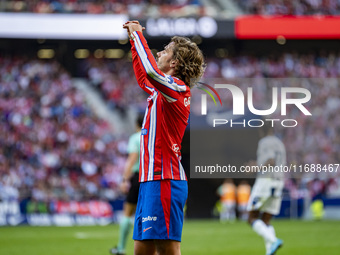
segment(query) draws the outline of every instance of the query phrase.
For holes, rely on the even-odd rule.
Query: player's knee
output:
[[[259,217],[259,213],[256,211],[252,211],[248,213],[248,220],[247,220],[250,225],[252,225],[255,220]]]
[[[157,252],[157,254],[164,255],[170,254],[173,255],[180,255],[180,242],[175,241],[171,240],[155,240],[155,244]]]
[[[135,241],[134,244],[134,255],[154,255],[158,254],[156,252],[155,246],[153,242],[154,241]]]

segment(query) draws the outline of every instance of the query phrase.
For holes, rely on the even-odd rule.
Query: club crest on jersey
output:
[[[184,98],[184,106],[186,107],[190,105],[191,97],[186,97],[188,98]]]
[[[172,150],[177,153],[179,150],[179,146],[177,144],[173,144],[172,146]]]
[[[147,129],[142,129],[141,131],[141,135],[147,135],[148,131]]]
[[[168,83],[170,84],[174,83],[174,79],[169,75],[166,75]]]

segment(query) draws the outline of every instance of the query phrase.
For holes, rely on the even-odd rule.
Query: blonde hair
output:
[[[204,61],[203,53],[199,48],[196,43],[192,42],[189,38],[177,36],[174,36],[171,40],[171,42],[174,42],[174,46],[172,47],[173,53],[173,59],[177,60],[178,62],[175,68],[175,72],[174,76],[182,80],[187,85],[191,88],[197,83],[202,76],[204,72],[206,65]]]

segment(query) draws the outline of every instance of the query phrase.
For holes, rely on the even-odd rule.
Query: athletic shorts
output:
[[[279,180],[270,178],[257,178],[254,185],[252,189],[251,195],[247,207],[247,211],[256,211],[265,212],[274,215],[278,215],[280,211],[281,207],[282,197],[282,192],[284,185],[283,180]]]
[[[147,240],[152,239],[181,241],[182,230],[183,226],[183,210],[187,199],[188,191],[187,181],[173,180],[162,180],[158,181],[150,181],[141,183],[136,211],[133,238],[135,240]]]
[[[139,192],[139,185],[140,187],[139,178],[139,173],[134,173],[132,177],[130,179],[130,187],[129,191],[127,195],[126,202],[130,203],[131,204],[137,204]]]

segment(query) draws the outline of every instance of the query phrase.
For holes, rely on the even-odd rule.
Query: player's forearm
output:
[[[158,79],[162,78],[166,80],[163,73],[159,70],[155,59],[152,54],[144,37],[142,32],[145,28],[140,25],[138,21],[127,21],[123,26],[123,28],[127,29],[129,37],[131,40],[132,48],[131,48],[133,60],[133,64],[137,71],[136,74],[137,80],[141,76],[145,75],[154,79]],[[135,55],[139,57],[139,59],[135,59]],[[156,78],[160,75],[161,77]],[[137,55],[134,53],[137,52]]]
[[[130,153],[126,162],[124,172],[123,178],[128,180],[131,176],[132,175],[132,171],[133,165],[137,162],[138,158],[138,153],[134,152]]]
[[[133,163],[131,161],[127,161],[125,167],[123,177],[124,180],[129,180],[131,177],[132,173],[132,169]]]
[[[167,82],[165,77],[163,73],[159,70],[155,59],[142,33],[137,32],[133,32],[132,36],[137,53],[140,61],[142,65],[142,70],[149,80],[151,82],[157,87],[160,82]]]
[[[135,47],[133,40],[131,40],[131,48],[132,58],[133,68],[138,85],[146,92],[149,94],[153,93],[152,92],[152,88],[153,87],[145,85],[150,83],[147,81],[145,71],[141,68],[141,64]]]
[[[140,61],[141,61],[143,67],[143,71],[149,76],[153,75],[152,69],[158,69],[156,62],[146,41],[142,33],[135,32],[131,35],[134,42],[134,45],[138,56]]]
[[[134,43],[132,41],[131,54],[132,52],[132,57],[133,69],[138,83],[141,87],[143,85],[145,78],[145,74],[144,76],[143,71],[140,65],[137,52],[136,51]]]

